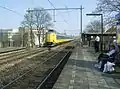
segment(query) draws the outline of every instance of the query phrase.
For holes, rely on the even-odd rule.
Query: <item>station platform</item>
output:
[[[99,70],[94,67],[95,62],[96,64],[96,59],[98,54],[96,54],[93,50],[93,48],[86,47],[82,47],[82,48],[78,46],[74,48],[74,50],[67,63],[63,69],[58,79],[53,87],[53,89],[120,89],[120,74],[116,75],[112,74],[108,74],[100,72]]]

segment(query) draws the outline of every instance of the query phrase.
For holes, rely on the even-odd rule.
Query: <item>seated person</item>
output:
[[[110,49],[110,43],[106,44],[105,47],[104,52],[108,52]]]
[[[99,65],[100,63],[99,67],[102,72],[104,69],[104,65],[108,62],[106,61],[113,62],[114,62],[114,58],[115,55],[118,51],[117,44],[115,47],[115,44],[110,46],[110,51],[107,53],[103,53],[99,55],[98,60]],[[112,61],[110,58],[110,57],[113,57]]]
[[[104,69],[103,72],[111,72],[115,70],[115,68],[114,68],[116,64],[117,62],[118,64],[118,58],[120,58],[119,55],[119,44],[118,46],[115,40],[114,39],[114,44],[116,52],[115,56],[114,54],[113,57],[114,55],[113,60],[109,59],[107,62],[107,63],[104,64]],[[117,56],[117,61],[116,59]],[[104,61],[102,62],[104,63]]]
[[[115,70],[114,65],[115,67],[115,63],[108,62],[104,65],[104,69],[103,72],[113,72]]]
[[[111,44],[110,49],[107,53],[103,53],[99,55],[98,60],[98,62],[99,64],[102,59],[103,58],[108,58],[113,55],[116,51],[115,47],[116,46],[112,45]]]

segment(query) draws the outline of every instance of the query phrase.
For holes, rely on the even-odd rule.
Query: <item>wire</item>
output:
[[[51,5],[55,10],[56,8],[50,0],[47,0]],[[62,15],[60,15],[66,24],[68,24],[68,22],[64,19]]]
[[[50,0],[47,1],[50,3],[55,9],[55,7]]]
[[[20,13],[16,11],[15,11],[3,6],[0,6],[0,8],[2,8],[11,12],[12,12],[21,16],[25,16]]]

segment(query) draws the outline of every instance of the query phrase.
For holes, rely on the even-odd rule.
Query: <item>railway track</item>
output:
[[[19,54],[25,52],[30,52],[35,50],[37,49],[29,49],[31,50],[24,49],[20,49],[22,50],[13,51],[1,54],[0,55],[0,60],[3,60],[17,55],[21,55]],[[40,48],[40,50],[41,50],[41,49]]]
[[[3,59],[8,58],[13,56],[20,52],[24,52],[26,50],[24,49],[22,50],[20,50],[11,52],[0,54],[0,60],[5,60]]]
[[[33,50],[29,51],[25,50],[17,52],[12,55],[13,54],[6,56],[4,56],[4,59],[2,56],[2,60],[0,57],[1,61],[0,59],[0,65],[1,65],[8,62],[13,60],[22,58],[26,56],[29,56],[31,54],[35,54],[35,53],[44,51],[45,50],[36,49],[38,50]]]
[[[37,48],[39,49],[34,49],[33,51],[33,49],[29,51],[24,49],[25,50],[16,51],[18,52],[6,53],[10,55],[5,56],[7,55],[5,55],[1,57],[0,58],[1,59],[0,62],[0,71],[1,71],[7,68],[12,67],[17,64],[21,62],[22,61],[26,61],[24,60],[29,59],[39,55],[45,52],[47,52],[46,48],[41,48],[43,49],[39,48],[41,49]],[[55,47],[52,49],[56,49],[59,47]]]
[[[69,49],[66,53],[60,60],[55,67],[51,69],[51,70],[43,79],[38,85],[36,88],[33,89],[52,89],[52,88],[59,76],[61,72],[64,67],[65,64],[67,63],[68,59],[72,52],[72,49],[74,49],[74,46],[70,46],[65,49]]]
[[[23,72],[25,73],[21,73],[21,75],[8,83],[8,82],[4,84],[3,85],[1,88],[2,89],[34,89],[41,86],[42,80],[44,80],[45,81],[49,74],[50,75],[52,71],[53,73],[53,69],[56,68],[56,64],[57,66],[61,64],[59,63],[62,62],[67,55],[70,54],[71,50],[71,49],[68,50],[67,48],[63,50],[58,51],[60,52],[54,50],[53,52],[49,52],[49,54],[48,55],[44,54],[42,56],[38,56],[34,58],[35,60],[33,61],[37,60],[36,62],[36,66],[35,66],[30,69],[26,71]],[[47,88],[42,88],[45,89]]]
[[[18,48],[5,51],[1,52],[0,51],[0,55],[2,55],[6,54],[10,52],[17,51],[25,49],[24,47],[22,48]]]
[[[2,77],[0,77],[1,81],[2,81],[0,85],[3,85],[8,83],[9,82],[10,82],[16,78],[17,77],[22,75],[20,74],[22,74],[31,69],[38,65],[40,63],[47,59],[50,55],[54,55],[56,52],[45,52],[43,53],[38,56],[37,56],[30,58],[26,59],[28,60],[22,61],[23,62],[16,64],[18,65],[15,65],[11,68],[5,69],[8,71],[4,73],[3,71],[3,74],[0,74],[0,76]],[[39,58],[43,58],[45,56],[47,57],[43,59],[39,59],[39,60],[35,58],[41,57]],[[1,76],[1,75],[5,75],[3,76]],[[48,55],[45,54],[47,53]]]
[[[33,55],[34,56],[35,53],[37,57],[37,54],[42,53],[42,52],[46,52],[46,48],[40,49],[38,48],[38,49],[33,49],[29,51],[24,49],[24,50],[21,50],[16,52],[8,53],[7,55],[4,55],[4,56],[0,57],[0,67],[2,68],[0,70],[3,68],[1,66],[7,65],[8,66],[8,65],[12,65],[15,64],[17,60],[18,61],[19,60],[22,61],[22,59],[24,60],[23,58],[25,58],[26,57],[26,58],[31,58],[31,57],[29,57],[30,55]],[[56,49],[57,47],[54,47]],[[12,64],[10,64],[10,61]],[[13,61],[15,62],[13,63]],[[27,57],[27,56],[29,56]],[[8,54],[9,54],[9,55]],[[21,60],[20,60],[21,59]],[[3,64],[4,64],[4,65]]]
[[[4,70],[4,69],[14,65],[15,64],[16,64],[20,62],[25,60],[26,58],[27,57],[31,55],[33,55],[44,51],[46,50],[42,50],[38,49],[37,50],[25,51],[16,53],[13,55],[3,59],[3,60],[0,61],[0,70]]]

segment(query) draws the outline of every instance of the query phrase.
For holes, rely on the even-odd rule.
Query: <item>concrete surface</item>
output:
[[[97,69],[94,66],[94,65],[96,62],[96,58],[94,54],[93,49],[86,47],[80,48],[82,47],[77,46],[72,54],[69,59],[57,81],[54,86],[53,89],[120,89],[120,74],[116,75],[112,74],[106,74],[101,72]]]

